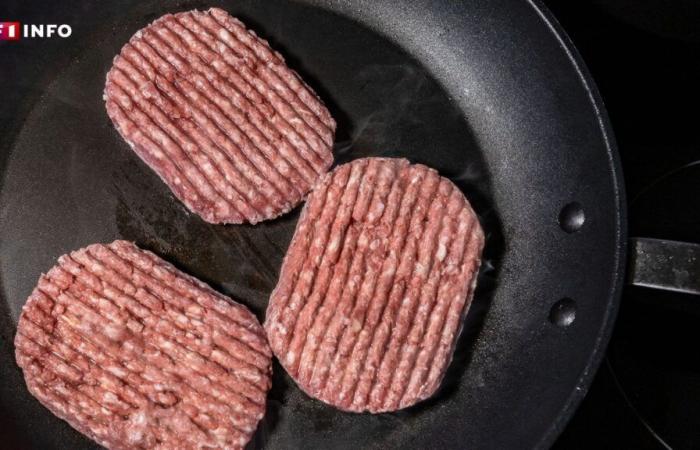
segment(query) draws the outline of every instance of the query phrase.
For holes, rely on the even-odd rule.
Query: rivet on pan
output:
[[[585,221],[585,215],[580,203],[576,202],[571,202],[563,207],[558,218],[560,227],[568,233],[573,233],[581,229]]]
[[[549,318],[550,322],[560,327],[567,327],[574,322],[576,315],[576,302],[569,298],[562,298],[553,305],[550,311]]]

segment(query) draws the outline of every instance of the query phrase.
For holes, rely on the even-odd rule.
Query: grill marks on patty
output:
[[[58,264],[42,277],[22,311],[15,341],[17,362],[23,370],[29,391],[55,414],[92,439],[109,448],[242,447],[249,441],[264,413],[267,392],[271,385],[271,354],[261,326],[246,308],[231,301],[197,280],[182,273],[156,256],[123,240],[107,245],[96,244],[60,257]]]
[[[204,12],[194,11],[164,16],[136,33],[115,59],[107,78],[105,93],[107,111],[119,132],[135,151],[168,185],[177,197],[190,209],[212,223],[254,223],[279,216],[297,205],[331,164],[335,122],[314,92],[285,64],[284,59],[238,20],[219,9],[214,8]]]
[[[437,390],[450,361],[463,319],[471,299],[484,241],[484,236],[475,214],[461,192],[434,170],[399,159],[366,158],[341,166],[323,178],[308,199],[282,268],[279,282],[270,299],[265,326],[272,349],[288,372],[308,394],[345,410],[381,412],[404,408],[430,396]]]

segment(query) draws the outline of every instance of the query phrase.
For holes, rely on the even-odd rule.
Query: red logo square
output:
[[[18,22],[0,22],[0,41],[7,40],[19,40],[21,35],[21,24]]]

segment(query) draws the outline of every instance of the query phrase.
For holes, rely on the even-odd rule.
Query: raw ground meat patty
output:
[[[366,158],[340,166],[324,177],[311,194],[304,208],[268,306],[265,327],[272,350],[288,372],[309,395],[344,410],[377,413],[405,408],[432,395],[441,383],[472,296],[484,241],[484,235],[474,212],[460,190],[433,169],[401,159]]]
[[[211,223],[254,223],[279,216],[299,204],[317,180],[331,165],[335,122],[319,98],[266,42],[224,11],[213,8],[205,12],[193,11],[164,16],[136,33],[115,58],[107,77],[104,95],[107,112],[120,134],[133,149],[165,182],[179,199],[192,211]]]
[[[56,266],[43,275],[22,310],[15,339],[16,357],[30,392],[46,407],[73,427],[105,447],[116,449],[158,449],[241,448],[249,441],[265,411],[266,396],[271,384],[271,353],[261,326],[249,310],[178,270],[155,255],[125,241],[116,241],[108,245],[96,244],[60,257]]]

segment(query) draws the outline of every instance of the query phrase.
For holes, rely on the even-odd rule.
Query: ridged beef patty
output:
[[[254,223],[279,216],[301,202],[316,181],[331,165],[335,122],[319,98],[266,42],[224,11],[213,8],[205,12],[193,11],[163,16],[134,35],[117,56],[107,76],[104,96],[108,113],[120,134],[140,157],[161,177],[179,199],[192,211],[211,223]]]
[[[265,411],[266,396],[271,384],[271,353],[261,326],[250,311],[175,268],[155,255],[125,241],[116,241],[108,245],[96,244],[60,257],[56,266],[43,275],[22,310],[15,340],[17,362],[22,369],[29,391],[46,407],[73,427],[102,445],[111,449],[241,448],[249,441]]]
[[[430,396],[437,390],[451,360],[456,340],[473,293],[485,237],[474,212],[459,189],[432,169],[400,159],[366,158],[340,166],[325,176],[309,196],[282,267],[279,281],[271,296],[264,325],[273,351],[288,372],[309,395],[344,410],[377,413],[404,408]]]

